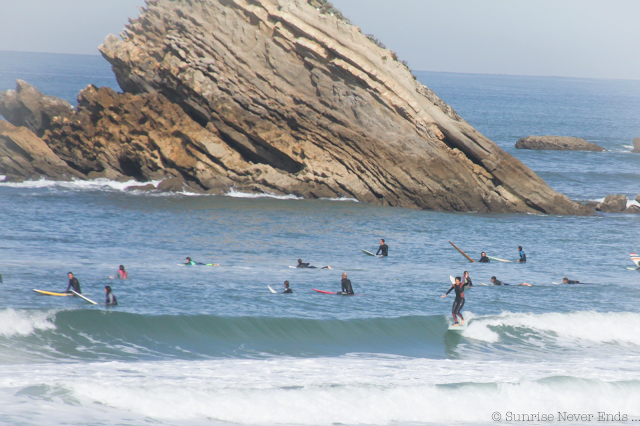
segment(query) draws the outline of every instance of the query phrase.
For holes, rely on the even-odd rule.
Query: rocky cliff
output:
[[[120,174],[154,170],[153,158],[176,163],[184,151],[198,151],[188,168],[172,167],[205,189],[227,185],[278,193],[292,193],[308,197],[353,197],[369,203],[419,208],[464,211],[583,213],[585,208],[550,189],[536,174],[475,130],[426,87],[416,81],[407,67],[396,60],[394,52],[378,47],[354,26],[330,13],[315,0],[150,0],[138,19],[131,20],[121,39],[110,35],[99,49],[112,66],[120,85],[125,92],[177,104],[199,127],[188,126],[202,136],[185,138],[178,135],[181,124],[171,121],[171,136],[185,148],[157,158],[134,144],[113,154],[125,160],[136,157],[134,169],[121,168]]]

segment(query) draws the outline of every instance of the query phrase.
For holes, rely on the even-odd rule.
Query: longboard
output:
[[[72,294],[70,293],[62,293],[52,292],[35,289],[33,289],[34,292],[45,295],[54,296],[72,296]]]
[[[449,326],[448,329],[450,331],[454,331],[459,332],[463,331],[467,329],[468,321],[465,321],[464,325],[455,326],[453,325]]]
[[[320,290],[316,289],[311,289],[319,293],[333,295],[351,296],[362,297],[374,297],[374,296],[363,294],[358,294],[350,295],[344,294],[341,292],[333,292]]]
[[[272,288],[272,287],[268,285],[267,287],[268,287],[272,294],[273,292],[274,294],[278,292]]]
[[[497,261],[509,263],[514,263],[514,261],[507,260],[498,258],[497,257],[487,256],[490,259]]]
[[[332,292],[319,290],[317,289],[311,289],[314,291],[324,294],[338,295],[342,295],[342,293]]]
[[[448,242],[461,254],[468,260],[472,263],[475,263],[475,261],[471,258],[459,248],[452,242],[450,241]]]
[[[626,269],[631,270],[640,271],[640,267],[636,268],[627,267]]]
[[[74,291],[75,290],[70,290],[72,293],[79,297],[80,297],[86,301],[92,304],[97,305],[97,302],[94,301],[86,297],[81,294]]]

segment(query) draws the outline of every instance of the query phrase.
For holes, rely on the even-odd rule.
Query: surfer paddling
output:
[[[316,269],[318,268],[309,264],[311,263],[304,263],[303,264],[302,259],[298,259],[296,268],[301,268]],[[322,267],[319,269],[332,269],[331,266],[327,265],[327,266]]]
[[[116,279],[126,279],[128,278],[128,274],[125,270],[125,269],[124,265],[120,265],[118,270],[115,276]],[[111,276],[108,278],[113,279],[114,279],[114,276]]]
[[[574,280],[570,280],[566,277],[564,277],[563,280],[563,284],[580,284],[580,281]]]
[[[108,306],[116,306],[118,305],[117,300],[115,296],[112,291],[112,288],[109,286],[105,286],[106,302],[104,303]]]
[[[73,293],[69,290],[74,290],[72,291],[79,294],[83,293],[81,291],[80,284],[77,278],[75,278],[73,273],[69,271],[68,275],[69,281],[68,286],[65,292],[66,293]]]
[[[464,286],[461,281],[461,277],[457,276],[459,277],[455,277],[455,282],[447,292],[446,294],[440,297],[445,298],[453,289],[455,292],[455,299],[452,308],[452,313],[454,320],[454,327],[464,325],[465,320],[460,312],[464,305],[465,301],[464,290]],[[458,315],[461,320],[461,324],[458,323]]]
[[[490,263],[490,259],[487,257],[485,252],[481,252],[481,257],[479,261],[477,262],[484,263]]]
[[[218,264],[208,264],[200,262],[193,261],[190,257],[186,257],[186,262],[183,264],[186,266],[221,266]]]
[[[341,284],[342,292],[340,292],[344,295],[354,295],[354,293],[351,282],[347,277],[347,273],[343,273],[342,276]]]
[[[505,286],[511,286],[512,284],[505,283],[499,280],[494,276],[492,276],[491,279],[492,284],[498,286],[502,285]],[[533,285],[526,283],[522,282],[524,283],[513,285],[516,286],[527,286],[531,287]]]
[[[378,251],[376,252],[376,256],[380,255],[379,254],[384,257],[387,256],[388,256],[388,251],[389,247],[386,244],[384,239],[380,239],[380,245]]]
[[[528,260],[526,260],[526,255],[523,250],[522,246],[520,246],[518,247],[519,255],[519,260],[516,260],[517,263],[524,263]]]

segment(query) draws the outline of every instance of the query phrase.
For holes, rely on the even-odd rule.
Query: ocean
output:
[[[446,213],[373,206],[351,200],[304,200],[289,196],[158,194],[123,191],[128,184],[104,180],[60,183],[43,181],[0,183],[0,291],[0,423],[20,425],[426,425],[521,423],[549,423],[592,424],[601,416],[610,423],[629,423],[640,416],[640,272],[631,270],[630,253],[640,251],[640,215],[598,214],[588,217],[523,214]],[[640,191],[640,155],[630,153],[633,137],[640,137],[640,81],[606,80],[416,72],[416,76],[486,136],[533,169],[555,189],[576,200],[598,200],[609,194],[626,194],[632,201]],[[0,90],[13,89],[15,78],[25,79],[44,93],[65,98],[74,104],[77,92],[90,83],[118,88],[107,63],[101,57],[0,52]],[[579,136],[608,149],[602,153],[515,150],[515,141],[531,134]],[[448,332],[453,297],[440,298],[450,287],[449,276],[469,271],[475,287],[467,291],[463,313],[470,322],[464,333]],[[104,303],[104,285],[112,285],[119,307],[92,306],[77,298],[38,295],[31,290],[65,291],[68,271],[76,273],[85,296]],[[481,251],[502,259],[516,260],[518,245],[524,246],[528,263],[469,263],[449,244],[450,240],[477,260]],[[347,272],[359,297],[326,296],[311,289],[339,291],[342,272]],[[361,249],[376,251],[380,237],[391,247],[387,259],[366,256]],[[180,267],[186,256],[221,267]],[[534,286],[489,287],[491,275],[511,284],[529,283]],[[122,263],[130,274],[126,281],[108,279]],[[298,259],[329,269],[292,270]],[[268,285],[282,292],[283,280],[290,280],[294,294],[271,294]],[[567,414],[594,415],[571,423]],[[565,277],[587,284],[557,285]]]

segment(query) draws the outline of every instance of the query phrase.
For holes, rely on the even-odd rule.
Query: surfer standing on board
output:
[[[381,253],[382,256],[388,256],[388,251],[389,247],[385,244],[385,240],[384,239],[380,239],[380,245],[378,251],[376,252],[376,256]]]
[[[454,326],[464,325],[465,320],[464,319],[460,312],[464,305],[465,301],[464,290],[464,286],[461,281],[461,277],[457,276],[459,277],[455,277],[455,282],[447,292],[445,295],[441,296],[443,298],[447,296],[452,290],[455,290],[455,299],[452,308],[452,314],[455,322]],[[461,324],[459,324],[457,316],[459,316],[461,320]]]
[[[347,273],[343,273],[341,282],[342,292],[343,295],[354,295],[354,293],[351,282],[347,277]]]
[[[68,286],[65,292],[70,294],[70,289],[80,294],[82,293],[81,291],[80,284],[77,278],[75,278],[72,272],[68,272],[69,281]]]
[[[477,262],[484,263],[490,263],[490,259],[487,257],[485,252],[481,252],[481,257],[479,261]]]
[[[515,262],[521,263],[525,263],[527,261],[526,259],[526,255],[523,250],[522,246],[519,246],[518,248],[520,259]]]

